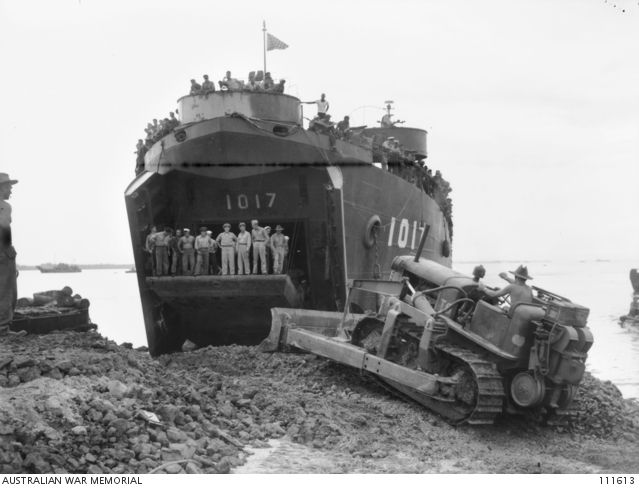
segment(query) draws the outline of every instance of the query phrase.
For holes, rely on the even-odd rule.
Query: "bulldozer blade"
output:
[[[337,333],[344,316],[344,312],[333,312],[288,308],[271,308],[272,321],[269,335],[260,344],[259,349],[264,352],[273,352],[278,350],[284,343],[288,329],[302,329],[310,331],[316,334],[328,337],[335,337]],[[364,314],[358,314],[348,313],[345,320],[344,327],[346,331],[352,330],[356,323],[367,316]]]

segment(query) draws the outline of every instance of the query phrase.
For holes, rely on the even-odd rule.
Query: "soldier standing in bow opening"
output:
[[[236,248],[237,254],[238,274],[250,274],[249,251],[251,244],[251,234],[246,231],[246,224],[242,221],[239,225],[239,232],[237,236]]]
[[[157,226],[152,226],[149,233],[146,238],[144,250],[148,253],[150,257],[151,269],[151,275],[155,276],[156,275],[154,243],[154,238],[157,231]]]
[[[195,239],[196,262],[194,274],[195,276],[202,275],[207,275],[209,272],[209,249],[212,245],[212,239],[207,233],[207,227],[200,227],[200,234]]]
[[[155,266],[156,276],[163,276],[169,274],[169,243],[172,233],[172,229],[169,227],[165,227],[164,231],[156,233],[153,237],[153,241],[155,260]]]
[[[258,274],[258,261],[260,262],[262,275],[268,274],[266,255],[266,241],[268,240],[268,236],[264,228],[260,227],[258,220],[251,220],[252,228],[251,235],[253,246],[253,274]]]
[[[282,274],[283,270],[284,261],[288,253],[288,243],[289,237],[282,234],[283,228],[281,225],[276,225],[276,232],[270,239],[271,248],[273,253],[273,274]]]
[[[216,254],[219,246],[215,239],[212,236],[212,231],[207,230],[207,235],[211,238],[211,242],[209,248],[209,275],[218,275],[220,270],[217,260]]]
[[[190,229],[186,228],[184,230],[184,234],[178,242],[178,247],[182,257],[182,275],[193,275],[195,270],[195,253],[194,244],[195,238],[190,233]]]
[[[222,275],[235,274],[235,249],[237,241],[236,235],[230,231],[231,225],[228,223],[223,224],[224,231],[217,236],[216,241],[221,249],[221,259]]]
[[[176,274],[180,274],[182,269],[182,257],[181,252],[179,248],[179,242],[182,237],[182,232],[179,228],[175,231],[175,235],[172,235],[169,240],[170,266],[170,273],[172,276],[176,276]]]
[[[10,179],[9,175],[5,173],[0,173],[0,334],[21,335],[27,334],[25,331],[16,332],[10,331],[9,327],[13,319],[14,310],[17,302],[17,283],[16,252],[12,244],[11,226],[12,218],[12,206],[6,201],[11,197],[12,186],[19,181]]]
[[[264,229],[266,236],[265,248],[267,271],[268,274],[271,274],[273,270],[272,263],[273,263],[272,258],[271,237],[271,226],[265,226]]]

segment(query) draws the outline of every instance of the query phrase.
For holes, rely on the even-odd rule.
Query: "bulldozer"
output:
[[[479,283],[470,277],[422,257],[416,256],[399,256],[394,259],[389,280],[351,280],[348,284],[348,296],[343,313],[286,308],[273,308],[271,332],[261,345],[263,351],[296,349],[315,354],[369,373],[402,396],[406,396],[438,414],[451,424],[491,424],[503,413],[538,412],[549,417],[568,411],[584,373],[587,354],[593,343],[593,335],[586,326],[589,310],[564,297],[533,286],[533,303],[518,303],[510,308],[508,300],[483,298]],[[366,313],[352,313],[350,304],[353,297],[367,292],[376,297],[377,310]]]

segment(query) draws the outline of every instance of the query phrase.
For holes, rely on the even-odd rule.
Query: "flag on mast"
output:
[[[267,45],[266,50],[269,51],[279,49],[285,49],[289,47],[288,45],[271,34],[267,32]]]

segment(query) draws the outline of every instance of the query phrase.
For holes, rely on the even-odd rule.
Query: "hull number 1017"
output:
[[[228,210],[240,209],[241,210],[252,208],[258,209],[263,208],[272,208],[276,198],[276,193],[272,193],[254,194],[253,195],[241,194],[234,195],[226,194],[226,205]]]

